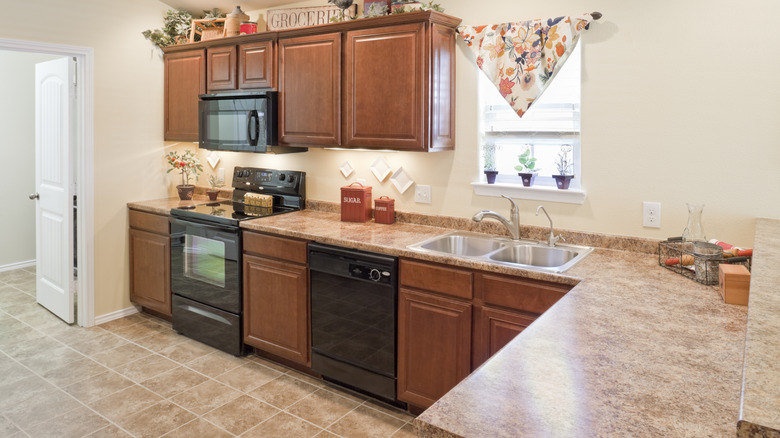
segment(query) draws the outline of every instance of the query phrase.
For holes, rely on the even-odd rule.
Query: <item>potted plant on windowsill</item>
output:
[[[202,166],[199,161],[194,152],[187,150],[181,155],[174,151],[169,152],[166,156],[167,163],[172,167],[166,173],[176,170],[180,171],[182,184],[176,186],[180,200],[190,200],[193,196],[195,186],[190,184],[190,175],[194,176],[197,182],[199,173],[203,170]]]
[[[559,173],[558,175],[552,175],[556,182],[557,189],[565,190],[569,188],[570,182],[574,177],[572,173],[573,165],[573,160],[570,156],[572,149],[572,145],[565,144],[561,146],[561,152],[559,152],[556,162],[556,166]]]
[[[528,187],[532,186],[540,169],[536,167],[537,158],[531,156],[531,148],[526,148],[524,152],[517,157],[520,164],[516,165],[515,168],[522,180],[523,186]]]
[[[219,193],[219,190],[223,185],[219,179],[216,175],[210,175],[208,181],[211,189],[206,192],[210,200],[215,201]]]
[[[488,184],[494,184],[498,172],[495,168],[496,146],[494,143],[487,143],[482,146],[483,152],[483,157],[484,171]]]

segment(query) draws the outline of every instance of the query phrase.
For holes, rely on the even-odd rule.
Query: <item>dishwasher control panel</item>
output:
[[[391,272],[381,267],[371,267],[373,266],[350,263],[349,267],[350,277],[373,281],[378,283],[389,284],[391,283]]]

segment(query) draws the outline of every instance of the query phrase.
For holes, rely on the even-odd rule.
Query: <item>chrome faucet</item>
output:
[[[550,232],[547,241],[547,245],[550,247],[554,247],[556,243],[560,240],[566,241],[561,235],[555,236],[553,232],[553,222],[543,205],[538,205],[536,212],[537,217],[540,210],[544,212],[548,219],[550,223]]]
[[[498,213],[490,210],[483,210],[475,214],[472,218],[473,221],[480,222],[486,217],[495,219],[502,223],[508,231],[514,240],[519,240],[520,232],[519,209],[516,203],[509,197],[505,195],[500,195],[507,199],[511,204],[510,216],[512,220],[507,220],[505,217]]]

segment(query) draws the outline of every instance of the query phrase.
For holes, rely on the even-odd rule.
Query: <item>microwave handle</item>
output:
[[[257,110],[252,110],[248,119],[248,125],[247,127],[248,131],[248,135],[250,146],[254,147],[257,146],[259,137],[259,118]],[[252,121],[254,120],[254,126]]]

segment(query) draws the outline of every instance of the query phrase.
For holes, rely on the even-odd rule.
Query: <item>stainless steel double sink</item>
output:
[[[565,272],[594,250],[590,247],[561,244],[551,247],[537,241],[523,240],[514,240],[507,238],[483,234],[458,231],[434,237],[418,243],[410,245],[407,248],[420,252],[432,254],[456,256],[468,259],[534,270],[558,273]]]

